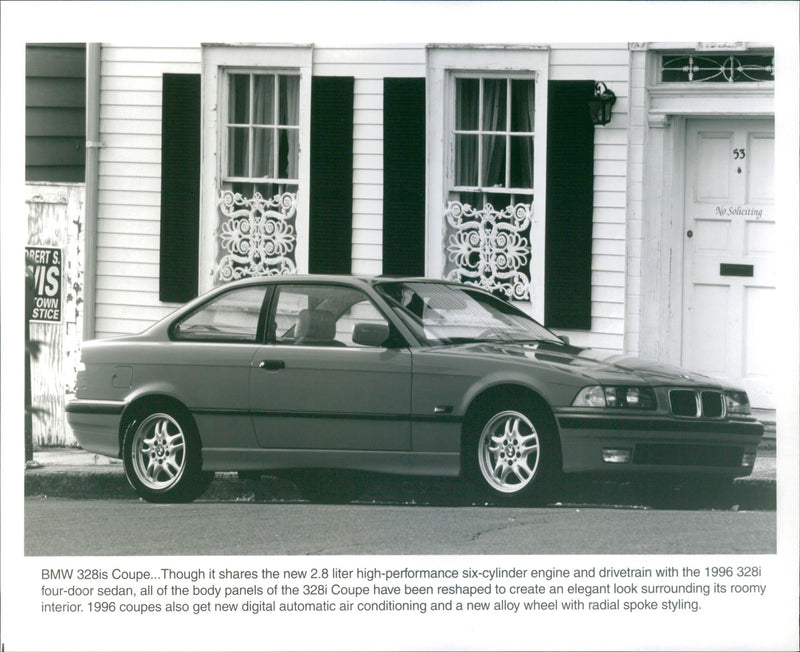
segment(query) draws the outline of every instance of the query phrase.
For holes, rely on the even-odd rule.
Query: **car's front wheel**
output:
[[[123,441],[123,462],[128,482],[140,497],[150,502],[189,502],[200,496],[213,478],[213,474],[203,472],[199,437],[190,416],[175,408],[156,408],[147,411],[131,420],[126,430]]]
[[[481,411],[483,418],[474,418],[467,446],[464,452],[467,475],[471,482],[477,482],[484,495],[504,501],[533,498],[544,499],[551,496],[558,488],[560,479],[560,465],[555,434],[546,419],[525,407],[512,404],[503,407],[495,406]]]

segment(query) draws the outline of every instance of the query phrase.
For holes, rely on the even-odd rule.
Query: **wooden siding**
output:
[[[25,131],[26,137],[26,180],[34,182],[81,183],[85,181],[85,103],[86,85],[85,81],[86,48],[84,44],[27,44],[26,49]]]
[[[106,146],[100,151],[100,201],[98,221],[97,335],[104,336],[137,331],[175,307],[158,303],[158,258],[161,109],[161,74],[168,72],[200,74],[200,48],[139,48],[103,46],[101,70],[101,139]],[[627,231],[626,217],[630,194],[637,190],[628,180],[629,53],[626,45],[553,45],[550,54],[549,79],[593,79],[606,82],[617,95],[612,124],[596,128],[592,267],[592,330],[568,332],[573,342],[615,352],[635,346],[635,339],[625,343],[625,326],[635,310],[635,293],[626,297],[627,283],[635,283],[626,263]],[[382,86],[384,77],[425,77],[425,47],[388,47],[318,48],[314,50],[313,74],[354,76],[354,103],[352,272],[359,274],[381,274],[383,194],[383,107]],[[137,306],[134,319],[128,306]]]
[[[618,96],[613,109],[612,121],[609,125],[595,127],[595,137],[592,262],[592,331],[568,331],[572,343],[617,352],[625,349],[626,302],[626,209],[629,191],[627,177],[629,94],[629,52],[626,45],[569,44],[553,46],[550,52],[550,80],[591,79],[604,82]]]
[[[96,307],[95,327],[97,338],[141,331],[174,309],[174,304],[162,304],[159,300],[159,265],[162,74],[167,73],[200,74],[200,48],[135,48],[104,45],[101,50],[100,107],[100,167],[97,230]]]
[[[386,47],[381,49],[367,48],[319,49],[314,51],[314,75],[346,75],[355,77],[354,98],[354,119],[352,273],[369,275],[382,273],[383,175],[383,77],[425,77],[425,50],[419,47]]]

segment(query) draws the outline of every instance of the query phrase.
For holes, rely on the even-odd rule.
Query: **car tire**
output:
[[[123,440],[123,462],[127,480],[136,493],[147,502],[164,503],[191,502],[202,494],[213,479],[214,473],[203,473],[200,439],[190,415],[183,410],[172,407],[157,406],[138,415],[129,422]]]
[[[514,402],[503,404],[492,404],[481,410],[469,421],[465,447],[462,454],[466,478],[470,486],[478,491],[479,496],[503,503],[526,502],[546,502],[560,493],[562,482],[560,452],[555,431],[549,419],[529,406]]]

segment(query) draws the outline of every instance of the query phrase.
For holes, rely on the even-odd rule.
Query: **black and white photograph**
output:
[[[2,509],[0,650],[301,650],[796,649],[799,643],[800,213],[799,4],[790,2],[6,2],[2,3]]]

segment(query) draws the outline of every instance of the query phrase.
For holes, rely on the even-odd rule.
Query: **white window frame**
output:
[[[219,213],[217,207],[217,193],[227,175],[227,75],[232,72],[261,72],[281,74],[296,74],[300,76],[299,121],[299,146],[297,207],[295,263],[298,273],[308,272],[310,165],[309,153],[311,89],[313,45],[249,45],[245,46],[204,44],[202,48],[201,133],[202,154],[200,214],[199,289],[201,293],[214,287],[213,270],[219,247],[215,234],[219,224]]]
[[[426,275],[442,278],[445,267],[445,227],[444,212],[450,191],[454,188],[455,148],[452,137],[455,124],[455,80],[458,76],[517,78],[534,78],[536,83],[534,127],[533,216],[531,227],[530,304],[519,306],[541,321],[544,315],[544,272],[546,195],[547,109],[547,84],[549,77],[549,48],[545,46],[500,46],[432,45],[427,47],[426,68],[426,142],[427,148]]]
[[[478,172],[479,176],[483,168],[482,159],[484,148],[481,143],[484,136],[489,135],[504,138],[506,142],[505,153],[505,171],[506,179],[510,179],[511,171],[511,157],[510,136],[532,136],[534,140],[534,148],[536,143],[536,131],[526,132],[515,132],[511,130],[510,118],[507,105],[507,120],[506,129],[499,131],[491,131],[483,128],[481,111],[483,110],[483,86],[486,80],[531,80],[536,82],[536,73],[483,72],[450,71],[453,97],[448,98],[451,103],[452,119],[450,123],[451,130],[445,137],[452,138],[460,134],[472,134],[477,135],[479,142]],[[455,88],[457,79],[472,79],[478,81],[481,89],[479,103],[478,129],[474,130],[460,130],[455,127],[456,118],[455,113],[456,107]],[[520,195],[533,195],[534,188],[515,188],[511,186],[499,188],[481,185],[473,187],[455,185],[455,147],[453,142],[452,159],[447,170],[447,178],[448,194],[464,192],[485,194]],[[510,93],[507,100],[510,104]],[[536,180],[534,175],[534,187]]]
[[[297,125],[280,125],[278,119],[280,104],[280,95],[277,88],[279,76],[301,76],[296,69],[261,68],[248,68],[235,67],[223,69],[222,77],[222,89],[219,106],[222,117],[221,121],[219,153],[220,165],[220,180],[224,183],[239,183],[256,184],[269,183],[279,185],[299,185],[299,178],[282,178],[277,176],[265,178],[228,176],[230,129],[236,127],[248,127],[248,170],[252,173],[254,153],[254,132],[260,129],[271,132],[276,136],[273,140],[270,155],[273,163],[277,163],[277,150],[279,146],[278,131],[283,130],[300,132],[300,115]],[[276,86],[273,101],[273,123],[269,125],[257,125],[253,123],[253,78],[257,75],[269,75],[275,78]],[[232,75],[248,75],[250,79],[250,95],[249,120],[247,124],[232,123],[230,115],[230,81]],[[299,154],[298,156],[298,176],[299,174]]]

